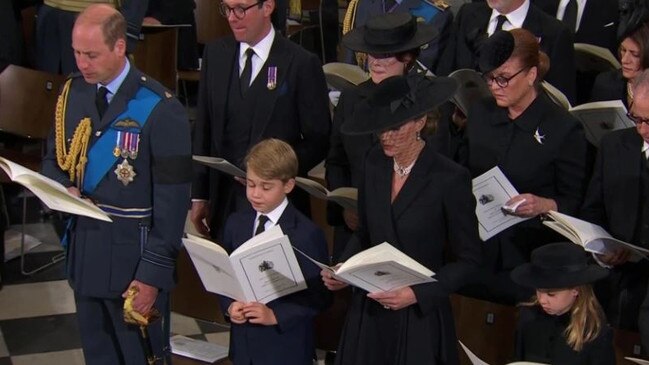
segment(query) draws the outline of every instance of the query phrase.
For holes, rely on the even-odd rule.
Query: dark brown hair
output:
[[[532,67],[537,67],[537,75],[536,82],[541,82],[549,69],[550,65],[550,61],[548,57],[544,52],[540,50],[538,39],[533,34],[527,30],[521,28],[510,30],[515,42],[514,49],[510,57],[518,59],[523,67],[531,68]]]
[[[630,34],[627,38],[629,38],[637,44],[640,50],[640,63],[642,69],[649,68],[649,23],[645,22],[639,27]],[[619,54],[619,48],[618,51]]]

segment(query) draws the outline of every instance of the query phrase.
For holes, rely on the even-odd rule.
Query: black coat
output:
[[[624,78],[621,70],[611,70],[599,74],[596,78],[594,84],[591,94],[590,101],[598,101],[621,100],[628,109],[627,80]]]
[[[557,19],[548,15],[531,4],[522,27],[535,35],[540,41],[540,47],[548,56],[550,60],[550,68],[544,79],[564,93],[572,103],[575,99],[575,71],[573,37],[570,31]],[[478,53],[481,45],[487,37],[487,28],[492,11],[486,2],[465,3],[460,9],[454,21],[451,36],[437,67],[437,75],[447,75],[455,70],[464,68],[477,69]]]
[[[585,43],[595,45],[609,49],[614,55],[617,53],[618,43],[616,34],[619,21],[618,1],[613,0],[587,0],[585,6],[579,26],[574,38],[574,43]],[[538,7],[552,17],[556,17],[557,12],[560,0],[532,0],[532,4]]]
[[[393,172],[393,160],[385,156],[379,145],[368,152],[363,181],[359,191],[360,227],[344,253],[343,260],[362,250],[386,241],[436,273],[437,282],[412,286],[418,303],[397,311],[386,310],[377,302],[368,298],[363,290],[355,289],[336,358],[336,364],[372,365],[429,364],[458,364],[457,344],[452,313],[448,296],[471,279],[480,263],[481,251],[475,215],[475,206],[469,174],[465,169],[436,153],[432,145],[427,143],[395,201],[391,203],[391,188]],[[451,263],[446,260],[449,248],[454,258]]]
[[[316,56],[276,33],[269,57],[254,82],[266,82],[268,66],[277,66],[277,85],[274,89],[264,88],[257,100],[251,123],[252,127],[248,149],[260,141],[271,137],[283,140],[291,145],[297,154],[299,165],[299,175],[306,176],[308,171],[324,159],[327,153],[329,133],[331,126],[326,83],[320,62]],[[228,114],[228,101],[233,70],[238,61],[239,45],[231,35],[206,45],[203,58],[193,148],[193,154],[224,157],[223,145]],[[214,231],[221,230],[229,211],[227,204],[228,197],[217,193],[227,184],[232,185],[232,178],[200,167],[196,172],[192,190],[192,198],[209,199],[211,204],[211,226]],[[230,161],[238,165],[243,161]]]
[[[553,103],[545,94],[541,93],[514,122],[509,119],[506,108],[498,107],[492,98],[476,104],[469,112],[466,130],[469,149],[469,157],[468,166],[474,178],[496,166],[500,168],[519,193],[530,193],[555,200],[561,212],[572,215],[576,214],[581,204],[586,184],[586,166],[587,144],[581,124],[566,111]],[[536,217],[511,227],[488,240],[486,244],[488,262],[495,270],[510,270],[521,263],[529,261],[531,251],[540,245],[551,242],[557,237],[541,224],[540,218]],[[541,143],[533,136],[537,133],[544,136]]]
[[[613,346],[613,330],[605,324],[597,338],[590,342],[585,344],[583,349],[579,352],[574,351],[567,343],[564,332],[570,321],[570,312],[560,316],[547,315],[539,306],[521,308],[516,335],[516,360],[544,363],[555,365],[615,365],[615,352]]]

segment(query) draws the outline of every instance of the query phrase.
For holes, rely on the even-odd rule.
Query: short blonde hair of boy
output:
[[[278,179],[285,182],[296,177],[298,172],[298,159],[292,147],[287,143],[279,139],[271,138],[263,140],[252,147],[245,159],[245,163],[248,170],[253,170],[257,175],[263,179],[268,180]]]

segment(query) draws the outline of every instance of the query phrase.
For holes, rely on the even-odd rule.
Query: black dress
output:
[[[596,78],[591,93],[590,101],[593,102],[598,101],[621,100],[627,108],[629,107],[628,102],[627,85],[627,81],[623,76],[621,70],[610,70],[599,74]]]
[[[359,191],[359,208],[360,226],[344,252],[343,260],[360,251],[383,242],[388,242],[435,273],[436,282],[412,286],[418,303],[396,311],[386,309],[377,302],[367,297],[367,291],[354,289],[335,364],[355,365],[458,364],[457,343],[452,312],[448,296],[475,275],[481,258],[481,251],[475,214],[475,200],[472,193],[469,173],[465,169],[437,153],[431,143],[427,143],[416,162],[411,173],[396,198],[391,202],[393,160],[385,156],[381,148],[376,146],[370,150],[365,163],[364,178]],[[446,261],[450,250],[454,258],[452,262]]]
[[[590,342],[586,343],[581,351],[576,352],[567,344],[564,332],[570,321],[570,312],[559,316],[548,315],[539,306],[523,307],[520,311],[520,316],[517,328],[516,339],[516,360],[536,362],[557,365],[615,365],[615,352],[613,348],[613,331],[609,326],[605,325],[597,338]]]

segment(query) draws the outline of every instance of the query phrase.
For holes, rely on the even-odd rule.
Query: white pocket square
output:
[[[607,27],[609,27],[614,25],[614,22],[610,22],[610,23],[604,25],[605,29]]]

